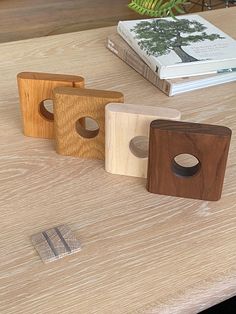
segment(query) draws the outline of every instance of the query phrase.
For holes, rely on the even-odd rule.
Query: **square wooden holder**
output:
[[[78,88],[84,87],[84,79],[79,76],[59,74],[54,74],[31,72],[22,72],[17,75],[18,88],[19,92],[21,109],[23,120],[23,125],[24,135],[33,137],[46,138],[54,138],[54,127],[53,122],[54,118],[53,114],[46,110],[44,106],[44,101],[47,100],[52,99],[53,93],[53,89],[56,87],[61,86],[80,87]]]
[[[150,128],[150,140],[147,185],[147,191],[154,193],[182,197],[213,201],[219,200],[221,196],[227,159],[231,135],[231,130],[227,127],[212,125],[174,121],[156,120],[151,123]],[[181,154],[189,154],[194,156],[198,159],[198,163],[191,167],[184,167],[175,162],[175,157]]]
[[[149,106],[130,104],[118,104],[115,103],[106,105],[106,129],[105,170],[110,173],[124,175],[147,178],[148,147],[150,123],[157,118],[168,119],[180,119],[181,114],[178,110],[153,106]]]
[[[77,89],[66,87],[64,88],[58,88],[54,89],[54,95],[53,99],[54,103],[54,109],[55,121],[54,126],[55,130],[56,148],[57,153],[68,156],[73,156],[86,158],[99,159],[103,160],[105,157],[105,106],[111,102],[123,102],[123,94],[119,92],[88,89]],[[98,126],[97,130],[87,130],[84,126],[84,122],[87,117],[96,121]]]

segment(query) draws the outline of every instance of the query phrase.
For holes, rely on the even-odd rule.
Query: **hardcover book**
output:
[[[117,31],[123,38],[136,52],[161,79],[168,78],[172,78],[211,73],[213,71],[227,69],[236,67],[236,41],[199,15],[185,15],[174,18],[160,18],[140,20],[120,21],[118,25]]]
[[[206,87],[217,85],[234,81],[236,81],[236,69],[232,69],[221,73],[214,73],[207,75],[202,75],[172,79],[160,79],[158,75],[150,69],[147,65],[136,53],[118,34],[112,34],[107,39],[107,45],[108,49],[112,51],[116,55],[130,66],[145,78],[162,91],[169,96],[173,96],[177,94],[199,89]]]

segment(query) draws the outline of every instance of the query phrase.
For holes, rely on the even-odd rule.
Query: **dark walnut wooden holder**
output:
[[[149,159],[148,165],[147,190],[152,193],[212,201],[219,200],[221,196],[227,159],[229,148],[231,135],[231,131],[228,127],[221,126],[166,120],[154,120],[150,126]],[[174,158],[181,154],[189,154],[195,156],[199,162],[195,165],[191,167],[184,167],[176,163]]]

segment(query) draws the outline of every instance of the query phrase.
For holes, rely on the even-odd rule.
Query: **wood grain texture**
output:
[[[32,2],[32,0],[0,0],[0,42],[6,42],[51,35],[73,32],[90,29],[114,25],[120,20],[138,19],[143,17],[128,8],[128,0],[79,0],[39,0]],[[198,5],[187,3],[185,8],[188,13],[201,11],[201,1]],[[221,4],[217,1],[217,8],[225,6],[223,0]]]
[[[178,110],[169,108],[128,104],[108,104],[106,107],[106,132],[105,167],[106,171],[115,174],[126,175],[147,178],[148,143],[150,124],[153,120],[160,119],[180,119],[181,114]]]
[[[56,143],[56,150],[58,154],[86,158],[99,159],[103,160],[105,157],[105,106],[111,102],[123,102],[124,97],[122,93],[113,91],[98,90],[90,89],[59,88],[55,88],[53,92],[54,96],[53,96],[55,120],[54,127]],[[98,130],[87,130],[84,126],[84,121],[88,117],[97,122],[98,126]]]
[[[0,314],[88,314],[94,313],[111,314],[142,313],[194,314],[235,294],[236,286],[236,177],[236,136],[232,137],[222,197],[220,201],[214,202],[178,198],[147,193],[145,179],[112,175],[104,171],[104,162],[63,156],[56,154],[52,140],[30,138],[22,135],[16,81],[16,74],[25,70],[58,73],[82,74],[88,88],[119,90],[124,94],[127,103],[169,107],[181,111],[183,121],[224,125],[236,132],[236,103],[235,83],[228,84],[171,98],[163,94],[105,48],[107,35],[114,33],[114,27],[0,45],[1,63],[1,74],[4,79],[0,81],[0,131],[1,137],[0,148],[0,236]],[[44,266],[29,240],[31,235],[60,224],[68,224],[80,240],[82,248],[81,252]],[[203,16],[236,39],[236,9],[207,11]]]
[[[78,0],[37,0],[32,2],[32,0],[0,0],[0,42],[5,42],[58,34],[78,31],[114,25],[121,19],[125,20],[130,19],[138,18],[141,16],[129,9],[127,0]]]
[[[72,230],[66,225],[61,225],[44,231],[36,234],[31,237],[31,240],[34,246],[41,258],[44,263],[52,262],[64,257],[75,253],[81,250],[80,242],[79,241]]]
[[[24,135],[33,137],[48,138],[54,138],[54,117],[52,113],[48,112],[44,106],[44,101],[50,99],[51,101],[53,94],[53,88],[60,86],[68,86],[81,88],[84,87],[84,80],[82,77],[73,75],[51,74],[47,73],[25,72],[20,72],[17,76],[19,94],[21,110],[22,114]]]
[[[148,169],[147,188],[149,192],[160,194],[182,197],[193,198],[211,201],[216,201],[220,199],[222,191],[231,135],[231,130],[227,127],[206,124],[161,120],[154,120],[150,126],[150,141],[149,150]],[[191,166],[184,166],[175,161],[175,158],[182,154],[188,154],[197,158],[197,163]]]

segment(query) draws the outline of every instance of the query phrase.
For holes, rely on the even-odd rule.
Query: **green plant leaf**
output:
[[[175,16],[172,10],[176,10],[176,12],[180,13],[184,13],[184,11],[178,6],[183,4],[188,0],[170,0],[164,3],[162,2],[165,0],[133,0],[129,3],[128,7],[140,14],[145,15],[147,15],[153,17],[159,17],[170,16],[174,18]]]

